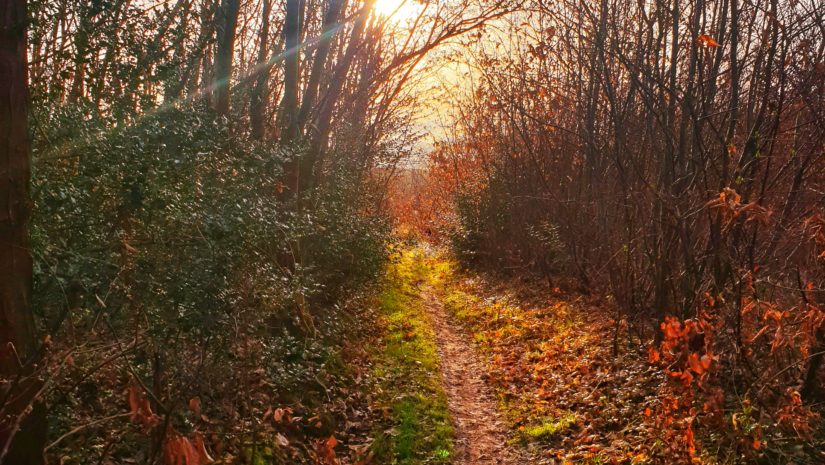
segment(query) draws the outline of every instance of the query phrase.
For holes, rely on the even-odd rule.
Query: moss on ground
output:
[[[547,440],[565,432],[577,422],[577,417],[574,413],[570,412],[559,417],[546,419],[542,422],[538,424],[523,427],[520,432],[524,438],[536,440]]]
[[[377,432],[373,450],[377,462],[412,465],[425,464],[451,464],[454,432],[450,423],[447,400],[441,383],[440,364],[435,337],[429,321],[419,287],[428,280],[429,270],[421,264],[420,256],[423,252],[420,248],[400,250],[388,270],[385,286],[380,298],[380,304],[385,331],[383,347],[376,348],[376,363],[374,374],[378,381],[379,399],[388,416],[388,425]]]

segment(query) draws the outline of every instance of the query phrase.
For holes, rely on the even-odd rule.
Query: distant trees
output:
[[[463,0],[447,4],[421,4],[419,16],[401,22],[373,13],[373,0],[346,2],[342,0],[302,1],[177,0],[173,2],[135,2],[120,0],[104,4],[54,0],[32,0],[32,18],[38,26],[32,32],[32,92],[36,101],[81,104],[102,117],[134,115],[162,101],[170,106],[192,101],[207,101],[216,112],[234,121],[238,130],[248,130],[254,139],[304,144],[312,148],[307,156],[288,165],[284,177],[285,196],[312,185],[322,153],[334,148],[335,135],[353,129],[337,116],[357,100],[367,104],[359,110],[365,124],[386,125],[388,109],[401,108],[401,89],[411,70],[427,52],[450,39],[473,30],[509,10],[508,1]],[[370,130],[371,137],[380,136],[381,132]]]

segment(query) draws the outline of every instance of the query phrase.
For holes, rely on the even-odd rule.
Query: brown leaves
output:
[[[188,406],[189,410],[197,416],[200,416],[201,412],[201,402],[199,397],[195,397],[191,399],[190,399],[188,403]]]
[[[201,434],[196,432],[193,436],[191,440],[177,433],[172,432],[165,442],[163,449],[163,457],[166,465],[207,465],[213,462],[214,460],[207,451]]]
[[[734,189],[727,187],[722,190],[717,198],[712,200],[706,204],[706,207],[716,209],[720,212],[725,233],[729,232],[737,219],[744,218],[745,223],[754,221],[764,224],[768,223],[772,212],[768,209],[761,206],[754,202],[743,204],[741,197]]]
[[[150,404],[141,387],[133,385],[128,388],[128,401],[131,413],[131,421],[139,424],[147,431],[156,426],[160,422],[160,418],[153,412]]]
[[[777,418],[778,422],[783,428],[804,438],[811,438],[815,428],[814,426],[821,416],[818,413],[811,410],[811,408],[805,405],[799,392],[789,388],[786,392],[785,405],[777,411]]]
[[[274,409],[269,408],[264,414],[263,419],[264,421],[271,417],[273,422],[279,424],[290,424],[293,420],[292,416],[294,411],[289,407],[279,407]]]

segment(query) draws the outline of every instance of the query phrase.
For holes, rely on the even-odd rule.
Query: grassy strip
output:
[[[429,276],[429,282],[437,291],[447,312],[453,315],[469,329],[476,345],[487,358],[491,366],[491,379],[498,388],[500,409],[523,441],[546,441],[569,432],[577,423],[576,413],[546,402],[531,389],[512,391],[511,367],[518,365],[518,359],[536,357],[550,345],[566,347],[574,341],[569,329],[575,324],[571,310],[566,304],[556,305],[551,313],[539,316],[514,304],[506,297],[492,301],[487,301],[461,283],[457,274],[458,264],[448,256],[432,255],[426,264],[432,271]],[[575,344],[585,344],[580,340],[576,340]]]
[[[418,249],[402,249],[389,267],[385,287],[380,299],[383,324],[385,328],[384,345],[376,356],[375,376],[378,380],[379,400],[391,425],[377,433],[373,449],[377,462],[413,465],[422,464],[451,464],[453,445],[453,430],[450,424],[446,397],[441,383],[439,359],[435,339],[418,287],[427,277],[428,269],[422,265],[422,251]]]

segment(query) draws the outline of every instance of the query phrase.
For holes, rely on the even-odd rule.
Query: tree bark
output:
[[[0,463],[19,465],[42,464],[46,433],[45,417],[41,406],[35,404],[40,385],[31,375],[37,352],[34,321],[30,306],[32,279],[32,260],[29,243],[30,197],[29,193],[30,163],[27,129],[27,101],[26,0],[0,0],[0,109],[0,268],[4,271],[0,282],[0,378],[10,382],[0,386]]]
[[[309,119],[311,112],[315,106],[320,84],[321,78],[326,65],[334,30],[337,24],[344,1],[342,0],[329,0],[324,20],[324,27],[323,34],[318,47],[316,51],[311,72],[301,104],[300,111],[298,117],[298,129],[301,133]]]
[[[215,111],[224,116],[228,116],[230,111],[230,98],[231,82],[234,54],[234,48],[239,11],[239,0],[223,0],[216,19],[218,24],[217,37],[217,47],[215,59],[215,73],[213,83],[213,89],[215,101]]]
[[[294,142],[298,137],[298,123],[297,119],[298,109],[298,93],[300,69],[301,6],[301,0],[286,0],[286,13],[284,27],[285,48],[284,75],[284,87],[282,100],[280,106],[280,114],[281,140],[286,143]]]
[[[250,109],[250,115],[251,135],[254,140],[261,140],[265,137],[266,105],[266,100],[268,93],[268,82],[269,76],[267,63],[269,50],[268,45],[269,37],[271,6],[271,0],[263,0],[262,13],[262,22],[259,34],[259,48],[256,81],[251,94]]]
[[[347,75],[360,44],[369,15],[376,0],[366,0],[362,9],[359,13],[354,25],[345,54],[337,65],[328,89],[325,94],[318,115],[315,120],[316,135],[313,139],[310,157],[317,158],[317,152],[322,150],[326,147],[331,126],[334,109],[341,95]]]

